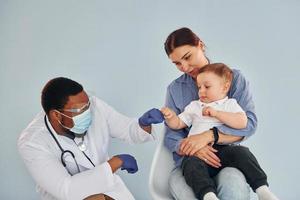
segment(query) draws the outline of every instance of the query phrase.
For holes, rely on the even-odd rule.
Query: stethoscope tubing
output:
[[[54,140],[59,148],[60,148],[61,152],[61,159],[60,157],[62,165],[66,168],[69,173],[70,173],[67,168],[66,165],[64,158],[64,155],[68,153],[72,156],[76,165],[78,172],[80,172],[80,169],[74,154],[72,151],[68,150],[64,150],[60,144],[57,139],[54,135],[49,126],[47,122],[46,116],[45,114],[44,121],[44,122],[48,131],[51,135]],[[95,167],[94,163],[91,160],[84,152],[82,152],[92,165]],[[74,140],[73,140],[75,144],[76,144]]]

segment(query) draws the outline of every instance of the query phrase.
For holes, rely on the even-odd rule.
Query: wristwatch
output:
[[[217,127],[212,127],[214,128],[209,129],[213,131],[214,140],[214,144],[217,144],[219,139],[219,135]]]

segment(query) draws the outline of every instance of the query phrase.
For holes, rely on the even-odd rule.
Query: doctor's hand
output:
[[[150,126],[151,124],[155,124],[163,122],[164,118],[163,115],[159,109],[153,108],[152,109],[146,112],[140,117],[138,121],[141,126]]]
[[[138,170],[138,168],[136,160],[134,157],[128,154],[122,154],[115,156],[119,158],[122,160],[121,170],[125,170],[129,173],[136,173]]]

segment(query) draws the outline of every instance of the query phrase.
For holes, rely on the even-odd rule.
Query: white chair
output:
[[[172,154],[170,152],[164,145],[163,139],[164,137],[164,131],[161,132],[163,132],[159,138],[159,143],[156,149],[152,162],[150,171],[149,182],[149,189],[153,200],[173,200],[173,199],[169,191],[168,181],[170,173],[174,167],[174,162],[172,158]]]

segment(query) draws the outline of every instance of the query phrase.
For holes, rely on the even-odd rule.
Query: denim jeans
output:
[[[251,188],[247,183],[244,175],[236,168],[226,167],[219,172],[214,179],[216,181],[218,197],[222,200],[256,200],[257,198],[256,194],[252,192]],[[186,183],[184,178],[182,174],[182,170],[179,168],[175,168],[171,173],[169,180],[169,186],[170,192],[175,200],[195,200],[197,199],[194,194],[192,190]]]

